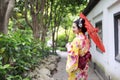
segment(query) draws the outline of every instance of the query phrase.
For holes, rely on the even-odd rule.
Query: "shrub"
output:
[[[23,30],[19,31],[19,29],[17,32],[13,32],[7,35],[0,34],[0,77],[1,75],[0,80],[23,80],[25,78],[28,80],[27,76],[23,75],[23,73],[30,70],[34,68],[41,59],[42,58],[43,58],[49,55],[50,51],[50,49],[49,48],[45,46],[43,48],[43,43],[37,40],[35,40],[33,39],[30,31],[21,31]]]
[[[63,32],[59,34],[58,35],[57,45],[58,49],[62,51],[66,51],[66,47],[65,47],[67,42],[71,42],[75,36],[72,31],[72,28],[71,30],[70,28],[69,33],[66,34],[70,34],[67,36],[69,36],[67,40],[67,38],[64,32]]]
[[[60,47],[65,47],[67,40],[65,34],[60,34],[59,36],[58,34],[57,46]]]

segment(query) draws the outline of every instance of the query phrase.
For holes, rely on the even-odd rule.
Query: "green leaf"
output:
[[[10,64],[5,64],[3,67],[4,69],[9,68],[10,68]]]
[[[6,48],[4,47],[3,47],[0,49],[0,53],[4,53],[4,52]]]
[[[25,78],[22,80],[31,80],[29,78]]]

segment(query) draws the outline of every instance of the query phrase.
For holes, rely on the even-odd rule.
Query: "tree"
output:
[[[64,18],[68,18],[67,17],[68,14],[75,15],[80,12],[83,8],[81,10],[81,5],[84,4],[86,4],[86,0],[17,0],[17,5],[16,7],[17,7],[19,11],[22,15],[26,22],[29,26],[31,29],[33,33],[33,37],[36,39],[39,39],[40,38],[42,42],[45,42],[45,39],[47,35],[47,32],[52,32],[48,35],[52,35],[53,48],[55,48],[56,47],[54,43],[57,42],[55,38],[56,31],[57,33],[60,25],[68,26],[67,24],[70,22],[65,23]],[[61,24],[64,23],[66,24]],[[18,20],[17,18],[16,20]]]
[[[38,39],[40,36],[40,30],[42,25],[43,27],[42,23],[43,25],[43,19],[42,21],[43,17],[43,14],[46,1],[47,0],[43,0],[39,1],[41,0],[37,0],[33,1],[35,0],[29,0],[31,1],[27,0],[25,2],[25,17],[26,21],[31,28],[32,29],[34,38]],[[27,15],[28,12],[30,12],[30,15],[32,20],[30,23]],[[40,15],[41,18],[39,18]],[[40,20],[40,24],[39,22]]]
[[[69,21],[67,21],[66,23],[65,18],[68,18],[68,13],[69,14],[74,15],[78,14],[83,10],[85,6],[83,5],[86,5],[87,1],[85,0],[73,0],[75,1],[71,0],[51,0],[51,4],[52,4],[50,8],[51,10],[51,16],[52,18],[50,26],[52,29],[52,38],[53,48],[53,52],[55,52],[55,50],[54,50],[56,46],[55,47],[54,43],[57,42],[55,38],[55,33],[57,33],[60,25],[64,27],[65,25],[65,29],[69,24]],[[68,37],[67,33],[66,36],[67,34],[66,39],[68,39],[67,35]],[[68,20],[70,19],[66,19]],[[56,44],[57,46],[57,43]]]
[[[6,34],[7,34],[8,30],[7,28],[10,16],[15,4],[15,0],[0,0],[0,32]]]

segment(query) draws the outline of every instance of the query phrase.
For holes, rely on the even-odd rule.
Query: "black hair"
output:
[[[84,34],[85,34],[85,33],[87,30],[85,26],[85,20],[82,18],[80,18],[76,20],[73,22],[77,25],[78,29],[81,29]]]

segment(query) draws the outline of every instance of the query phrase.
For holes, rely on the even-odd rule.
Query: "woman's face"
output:
[[[78,34],[80,31],[77,26],[76,23],[73,23],[72,28],[73,26],[73,33]]]

